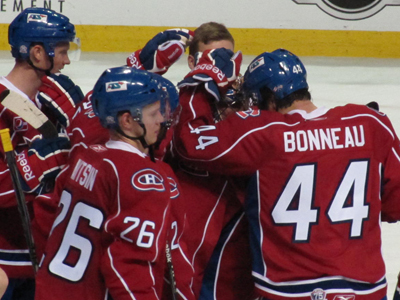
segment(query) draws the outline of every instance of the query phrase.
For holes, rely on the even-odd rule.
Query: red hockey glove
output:
[[[84,96],[79,86],[75,85],[73,81],[67,76],[59,73],[57,74],[52,74],[49,76],[43,76],[42,81],[43,85],[39,88],[39,92],[37,98],[42,104],[50,109],[54,113],[58,120],[64,127],[68,127],[70,125],[70,121],[76,111],[76,105],[84,99]]]
[[[17,165],[21,176],[23,189],[27,192],[33,192],[39,187],[41,183],[45,183],[46,181],[54,179],[67,162],[70,146],[69,138],[60,135],[59,137],[50,139],[35,139],[28,150],[24,150],[16,154]]]
[[[189,43],[193,38],[194,32],[186,29],[171,29],[159,33],[148,42],[143,49],[133,52],[127,59],[127,65],[139,69],[145,70],[162,75],[167,72],[168,68],[180,58],[184,54],[185,50]]]
[[[220,94],[224,95],[228,89],[236,79],[239,74],[242,60],[242,53],[239,51],[235,53],[228,49],[224,48],[214,49],[208,50],[202,53],[200,52],[196,54],[196,65],[194,69],[190,71],[183,81],[178,84],[179,88],[186,86],[194,86],[204,82],[206,90],[214,97],[216,101],[220,101]]]

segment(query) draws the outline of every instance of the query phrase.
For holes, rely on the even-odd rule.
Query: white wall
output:
[[[347,13],[340,13],[326,5],[327,0],[226,0],[203,0],[199,1],[181,0],[66,0],[62,1],[58,0],[0,0],[0,23],[10,23],[19,12],[13,9],[15,4],[22,4],[24,8],[32,6],[42,7],[51,4],[51,8],[59,12],[62,5],[62,13],[68,16],[75,25],[112,25],[169,26],[196,27],[200,24],[211,20],[223,23],[229,28],[259,28],[292,29],[350,30],[375,31],[400,31],[400,0],[370,0],[370,8],[364,13],[352,13],[361,9],[347,9]],[[340,18],[366,18],[359,20],[344,20],[330,16],[329,12],[337,13]],[[344,3],[344,0],[328,0],[333,8],[333,3]],[[352,0],[353,3],[365,3],[365,0]],[[377,12],[374,16],[368,17],[373,12]],[[327,13],[318,7],[323,8]]]

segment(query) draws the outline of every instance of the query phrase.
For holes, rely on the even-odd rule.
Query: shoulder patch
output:
[[[159,173],[152,169],[146,168],[148,169],[143,169],[135,173],[132,177],[131,182],[134,188],[135,188],[142,191],[148,191],[152,190],[156,191],[161,192],[165,191],[164,180],[162,176]]]

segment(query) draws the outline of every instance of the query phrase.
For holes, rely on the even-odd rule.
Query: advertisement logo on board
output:
[[[310,4],[317,5],[321,10],[335,18],[346,20],[360,20],[368,18],[376,14],[380,11],[387,6],[400,6],[400,0],[354,0],[350,1],[346,0],[292,0],[298,4]]]

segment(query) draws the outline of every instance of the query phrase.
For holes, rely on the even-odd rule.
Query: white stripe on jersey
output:
[[[317,285],[323,283],[329,283],[329,281],[335,281],[339,280],[344,281],[349,283],[353,282],[356,284],[368,284],[370,283],[340,276],[333,276],[320,278],[309,280],[296,281],[284,282],[274,282],[267,278],[255,272],[252,272],[253,277],[257,278],[270,286],[282,287],[286,287],[294,292],[287,293],[282,292],[269,288],[258,283],[255,283],[256,288],[271,294],[283,297],[294,298],[306,297],[310,297],[312,290],[304,292],[295,293],[296,286],[304,290],[304,286],[309,285]],[[352,289],[347,287],[342,289],[338,288],[333,288],[331,289],[327,288],[322,289],[328,294],[334,294],[353,293],[357,295],[366,295],[374,293],[382,289],[386,288],[387,284],[385,277],[382,277],[378,282],[370,284],[371,288],[369,289]]]
[[[179,152],[180,155],[184,158],[188,160],[195,161],[213,161],[218,159],[230,152],[234,147],[246,137],[251,134],[258,131],[263,130],[271,126],[276,125],[282,125],[290,127],[296,126],[300,124],[300,122],[297,122],[292,124],[281,122],[273,122],[261,127],[255,128],[247,132],[236,140],[234,144],[229,148],[220,154],[213,158],[209,159],[194,159],[187,157],[186,157]]]
[[[357,115],[346,117],[341,118],[341,120],[345,120],[350,119],[361,117],[369,117],[374,119],[384,128],[389,132],[393,139],[394,139],[394,135],[392,131],[382,122],[376,117],[372,115],[368,114],[359,114]]]
[[[226,188],[228,181],[225,181],[225,183],[223,187],[216,203],[214,207],[207,220],[206,225],[204,229],[202,239],[198,247],[194,253],[193,256],[191,264],[194,265],[195,258],[198,252],[203,244],[204,240],[205,240],[205,236],[207,232],[208,226],[213,215],[220,202],[222,196]]]
[[[118,207],[117,212],[114,217],[110,218],[105,224],[104,229],[107,233],[109,233],[108,228],[108,223],[119,216],[120,212],[120,182],[117,169],[113,162],[111,160],[107,159],[103,159],[104,161],[109,163],[112,167],[115,173],[117,180],[117,201]]]

